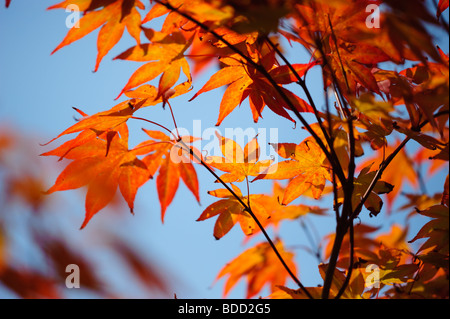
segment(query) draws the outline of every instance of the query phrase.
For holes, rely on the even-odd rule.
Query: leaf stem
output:
[[[165,102],[169,107],[172,118],[176,131],[177,135],[177,139],[180,139],[181,137],[179,133],[177,124],[175,118],[173,111],[173,110],[169,101],[167,99]]]
[[[177,139],[177,136],[174,135],[173,132],[166,127],[158,123],[144,118],[132,116],[131,119],[141,120],[157,126],[165,130],[171,134],[172,134],[175,139]]]

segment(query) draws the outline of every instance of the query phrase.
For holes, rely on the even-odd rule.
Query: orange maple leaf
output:
[[[419,239],[428,238],[421,246],[418,251],[419,252],[432,250],[435,252],[439,252],[448,255],[449,247],[449,210],[447,206],[443,205],[434,205],[422,211],[418,211],[419,214],[425,216],[433,218],[424,225],[410,242],[411,243]]]
[[[382,194],[388,194],[394,189],[394,185],[392,185],[384,181],[378,180],[373,189],[368,196],[366,201],[364,202],[364,206],[370,211],[369,216],[376,216],[380,212],[383,205],[383,202],[379,195]],[[371,183],[375,177],[376,171],[370,171],[371,165],[369,165],[361,170],[358,177],[354,179],[354,189],[352,195],[352,206],[354,210],[359,203],[360,203],[368,188]],[[344,196],[344,192],[342,188],[338,188],[338,201],[342,203]]]
[[[406,178],[412,187],[417,187],[418,183],[415,169],[411,158],[406,152],[404,148],[401,150],[394,159],[384,171],[383,174],[383,179],[390,184],[396,186],[386,195],[388,212],[390,210],[394,199],[399,193]],[[357,166],[361,168],[367,167],[373,164],[375,167],[379,167],[384,158],[393,152],[400,143],[398,140],[392,144],[375,152],[373,157],[367,158]]]
[[[154,105],[167,100],[167,98],[158,96],[158,91],[154,86],[148,85],[143,85],[137,89],[126,93],[131,99],[122,102],[116,105],[109,110],[90,115],[85,113],[79,109],[73,108],[83,117],[77,120],[77,123],[68,128],[51,140],[43,145],[47,145],[65,135],[81,132],[76,138],[66,142],[54,150],[43,154],[44,155],[53,155],[56,153],[61,154],[60,161],[73,149],[96,138],[100,135],[106,133],[107,145],[108,152],[110,140],[121,125],[127,122],[130,118],[134,118],[134,113],[144,107]],[[174,89],[174,94],[168,98],[173,98],[190,90],[181,84]],[[128,132],[122,131],[122,138],[128,138]]]
[[[173,200],[179,185],[180,177],[199,203],[200,199],[199,194],[199,185],[197,175],[194,167],[190,159],[190,153],[184,147],[180,145],[178,139],[167,135],[159,131],[143,130],[153,139],[152,140],[143,142],[135,147],[136,150],[142,148],[146,150],[150,149],[152,153],[141,160],[146,164],[150,172],[154,174],[158,171],[156,183],[159,199],[161,206],[161,218],[164,222],[164,217],[167,209]],[[181,138],[184,143],[192,143],[195,139],[191,137],[185,136]],[[192,151],[201,156],[199,152],[195,148],[191,147]]]
[[[290,109],[285,101],[277,91],[260,72],[253,67],[245,64],[239,56],[235,54],[219,60],[226,65],[226,66],[213,75],[207,82],[191,99],[191,101],[201,94],[228,84],[221,101],[219,115],[216,126],[219,126],[226,117],[249,96],[249,100],[254,122],[257,122],[263,110],[266,105],[275,113],[288,119],[295,122],[286,111]],[[267,70],[269,74],[279,85],[287,84],[297,81],[291,70],[286,66],[280,66],[276,64],[274,57],[274,52],[269,52],[258,62]],[[312,107],[302,99],[297,96],[290,91],[280,86],[280,88],[299,112],[313,112]],[[293,67],[300,76],[303,76],[316,62],[307,64],[294,64]]]
[[[225,297],[238,281],[245,277],[247,281],[247,291],[246,298],[251,298],[260,292],[264,286],[269,285],[272,291],[275,291],[277,285],[283,285],[289,275],[281,263],[268,243],[261,243],[245,251],[225,266],[219,273],[216,280],[228,275],[225,284],[223,297]],[[275,245],[277,249],[289,268],[295,273],[297,268],[294,259],[294,254],[284,249],[282,241],[278,240]]]
[[[119,127],[132,117],[134,113],[146,103],[146,99],[136,100],[137,99],[132,99],[120,103],[107,111],[100,112],[90,116],[77,108],[73,108],[83,117],[77,121],[77,123],[68,128],[51,140],[43,145],[47,145],[65,135],[81,132],[77,137],[63,144],[53,151],[42,154],[43,155],[55,155],[56,153],[60,154],[60,161],[69,152],[73,149],[85,143],[90,141],[100,135],[108,132],[107,136],[108,146],[110,141],[117,129]],[[121,133],[127,134],[127,139],[129,134],[125,131]]]
[[[275,179],[279,180],[286,179],[291,179],[286,187],[282,201],[283,206],[288,204],[310,189],[314,198],[317,199],[322,195],[327,180],[331,181],[331,177],[330,172],[331,168],[325,155],[318,145],[314,141],[310,136],[298,145],[290,143],[271,144],[280,156],[288,160],[273,164],[266,171],[255,178],[252,182],[259,179]]]
[[[267,160],[259,161],[260,153],[260,148],[256,137],[251,140],[244,148],[244,151],[234,140],[223,137],[216,131],[216,135],[219,140],[221,152],[225,157],[213,156],[209,156],[205,158],[205,162],[211,166],[227,173],[220,176],[221,180],[226,183],[241,182],[248,178],[250,176],[256,176],[258,175],[271,164],[271,160]]]
[[[449,0],[439,0],[438,6],[436,14],[437,18],[439,18],[444,11],[449,7]]]
[[[84,186],[88,186],[85,203],[86,215],[81,228],[84,228],[93,216],[107,205],[114,197],[118,187],[133,214],[134,202],[137,191],[151,176],[144,162],[136,157],[145,151],[141,148],[136,150],[128,150],[128,130],[125,122],[119,129],[120,135],[116,132],[108,137],[108,133],[104,133],[95,138],[73,148],[68,152],[64,147],[42,154],[63,157],[73,160],[60,174],[53,185],[45,194],[50,194],[56,191],[60,191],[79,188]]]
[[[185,74],[188,84],[192,82],[190,71],[190,67],[184,56],[184,52],[188,49],[191,44],[192,40],[186,40],[182,33],[178,31],[168,35],[163,33],[153,32],[147,36],[152,43],[140,44],[130,48],[119,55],[115,59],[143,62],[147,62],[136,70],[130,78],[118,97],[125,92],[142,84],[152,80],[162,74],[159,80],[158,97],[163,95],[176,84],[180,76],[180,69]]]
[[[213,35],[202,30],[199,30],[192,43],[188,56],[193,65],[192,67],[193,73],[197,75],[209,65],[217,60],[218,57],[223,57],[232,55],[234,52],[221,41],[219,40]],[[214,30],[214,32],[220,36],[229,43],[241,50],[245,50],[245,45],[253,45],[257,39],[258,34],[254,32],[247,34],[238,33],[226,27],[221,27]],[[186,37],[192,35],[189,32]]]
[[[435,23],[433,17],[429,14],[422,1],[411,1],[407,7],[397,1],[384,1],[389,10],[384,10],[380,7],[379,23],[381,27],[368,28],[367,24],[368,14],[365,9],[370,5],[380,5],[381,1],[374,1],[364,0],[350,3],[343,1],[314,1],[296,5],[295,25],[292,29],[293,33],[282,32],[288,39],[300,42],[312,52],[326,61],[328,65],[324,69],[328,85],[336,80],[343,94],[349,91],[353,94],[357,93],[358,87],[362,86],[376,93],[381,93],[373,75],[374,68],[381,62],[390,61],[400,64],[404,63],[405,59],[414,60],[420,60],[426,64],[427,55],[439,61],[439,55],[430,38],[424,26],[425,23]],[[316,36],[320,33],[320,41]]]
[[[277,290],[273,291],[270,295],[265,298],[269,299],[310,299],[303,291],[302,289],[291,289],[287,287],[280,285],[276,285]],[[305,288],[313,299],[321,299],[322,291],[322,287],[305,287]]]
[[[235,224],[239,222],[242,230],[247,236],[253,234],[258,227],[252,216],[247,212],[239,201],[226,189],[218,189],[207,193],[213,196],[222,199],[208,206],[197,220],[198,221],[202,221],[213,217],[219,215],[214,227],[214,236],[216,239],[220,239],[230,231]],[[259,220],[264,221],[270,217],[267,213],[264,207],[257,202],[253,200],[258,198],[263,195],[257,195],[243,196],[239,188],[232,184],[231,185],[234,192],[243,202],[249,202],[253,213]]]
[[[272,192],[270,195],[262,196],[252,200],[255,201],[259,204],[265,208],[270,217],[263,226],[268,225],[272,225],[277,228],[283,220],[294,220],[308,214],[324,215],[326,210],[321,208],[317,206],[311,206],[303,204],[294,205],[290,205],[286,206],[281,204],[280,200],[281,200],[285,192],[285,188],[279,183],[275,181],[273,184]]]
[[[187,0],[173,0],[171,1],[155,1],[154,5],[146,15],[142,23],[146,23],[154,19],[168,14],[162,26],[162,31],[167,34],[171,34],[175,30],[183,29],[187,30],[193,28],[195,25],[189,25],[189,19],[178,13],[179,12],[189,16],[202,23],[208,25],[211,29],[215,29],[221,26],[234,17],[232,9],[220,1]],[[161,4],[162,2],[168,5],[168,6]],[[175,10],[168,9],[171,7],[175,9]],[[191,28],[187,28],[188,24]]]
[[[104,56],[118,43],[122,36],[126,27],[131,36],[135,39],[138,44],[140,43],[141,23],[141,17],[136,8],[143,9],[145,8],[141,1],[137,0],[96,1],[72,0],[66,0],[47,9],[66,8],[71,5],[76,5],[80,11],[88,12],[78,21],[78,23],[69,30],[66,36],[60,44],[53,50],[52,54],[64,47],[82,38],[96,29],[103,26],[100,30],[97,41],[98,54],[95,67],[95,71],[97,71],[100,63]]]

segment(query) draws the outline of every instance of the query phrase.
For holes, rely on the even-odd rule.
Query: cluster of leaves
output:
[[[382,211],[384,193],[390,207],[398,199],[405,179],[415,186],[420,181],[415,164],[431,161],[434,171],[442,169],[448,160],[448,115],[449,59],[447,54],[434,44],[426,26],[440,27],[439,17],[448,7],[448,1],[439,1],[436,18],[421,1],[384,1],[377,28],[368,27],[367,7],[382,1],[295,1],[155,0],[145,4],[138,0],[66,0],[49,8],[54,9],[77,5],[84,14],[77,28],[72,28],[53,53],[99,28],[95,71],[110,50],[118,43],[125,29],[137,43],[114,58],[143,63],[128,79],[118,97],[125,95],[126,99],[110,109],[90,116],[77,109],[82,118],[50,142],[75,132],[77,136],[42,155],[71,160],[47,193],[87,186],[85,227],[94,215],[110,203],[118,188],[132,212],[138,189],[157,174],[156,183],[163,218],[177,191],[180,177],[199,201],[198,181],[194,163],[202,165],[225,187],[208,192],[219,200],[206,208],[197,220],[204,220],[218,215],[213,234],[216,239],[223,238],[237,222],[247,237],[262,231],[267,241],[247,250],[224,268],[218,277],[229,275],[225,287],[225,294],[245,275],[248,280],[247,298],[257,295],[265,284],[271,285],[272,297],[315,298],[320,297],[369,298],[378,294],[366,287],[366,265],[375,263],[381,270],[381,285],[394,285],[395,289],[385,292],[386,297],[448,297],[448,179],[442,200],[416,212],[432,218],[411,241],[428,238],[417,253],[413,253],[405,239],[407,228],[392,227],[390,234],[371,238],[374,229],[364,225],[353,226],[364,207],[375,217]],[[236,142],[218,135],[222,155],[203,158],[202,153],[189,145],[196,138],[180,135],[157,123],[135,116],[141,109],[161,104],[172,109],[171,99],[189,93],[193,87],[193,77],[214,61],[219,68],[190,100],[194,100],[201,94],[226,86],[219,108],[216,125],[220,125],[247,98],[254,122],[258,122],[266,106],[272,114],[302,125],[310,136],[299,143],[280,143],[271,145],[284,161],[260,160],[258,139],[251,140],[243,149]],[[334,204],[328,211],[336,216],[336,233],[329,237],[325,253],[327,262],[318,266],[324,282],[322,287],[306,288],[298,280],[292,253],[284,248],[281,237],[273,243],[264,228],[311,213],[324,213],[319,207],[291,204],[300,196],[309,196],[316,200],[331,196]],[[328,93],[324,97],[325,110],[319,110],[304,79],[311,68],[321,69],[324,89],[335,94],[335,109],[331,109]],[[129,119],[142,120],[167,132],[144,130],[151,139],[129,148],[127,123]],[[268,180],[287,180],[285,189],[275,183],[274,195],[250,194],[249,182]],[[291,64],[284,54],[283,41],[307,50],[311,60]],[[418,143],[415,158],[406,154],[405,145],[412,140]],[[295,290],[283,286],[289,275],[300,288]],[[151,22],[161,17],[161,30],[151,28]],[[247,182],[246,196],[234,183]],[[296,87],[303,90],[305,99],[294,92]],[[374,154],[373,158],[363,155],[368,150]],[[316,122],[306,122],[305,113]],[[140,11],[148,9],[143,19]]]
[[[89,294],[102,298],[124,298],[129,297],[126,292],[119,292],[116,280],[112,278],[105,278],[101,270],[103,266],[86,247],[112,253],[123,265],[130,277],[130,287],[141,289],[142,293],[150,297],[165,296],[171,295],[168,278],[163,273],[157,264],[141,254],[131,243],[129,239],[119,235],[111,229],[106,230],[105,226],[95,230],[96,234],[87,241],[75,240],[70,233],[63,230],[68,216],[61,216],[59,205],[43,194],[48,180],[47,176],[54,174],[54,169],[41,161],[35,161],[35,149],[36,141],[23,136],[15,130],[6,128],[4,123],[0,133],[0,218],[0,286],[3,291],[9,291],[11,296],[23,298],[67,298],[71,296],[70,291],[65,285],[69,279],[70,284],[76,284],[77,277],[69,278],[74,269],[67,270],[67,265],[76,265],[80,275],[78,284],[84,294]],[[121,221],[117,218],[111,218],[111,226]],[[121,206],[116,204],[115,211]]]

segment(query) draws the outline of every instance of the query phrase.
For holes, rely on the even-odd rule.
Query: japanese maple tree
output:
[[[448,177],[449,143],[449,58],[445,48],[437,46],[430,30],[449,31],[441,13],[448,9],[448,1],[440,1],[433,6],[419,0],[352,1],[294,0],[235,1],[230,0],[65,0],[48,9],[63,9],[75,4],[83,14],[77,27],[73,27],[52,53],[63,54],[65,47],[98,29],[97,58],[93,59],[95,71],[101,72],[101,62],[127,31],[133,41],[132,46],[113,58],[141,63],[132,69],[120,92],[111,92],[111,96],[124,99],[110,109],[89,115],[75,108],[81,119],[46,144],[52,144],[66,134],[72,138],[42,155],[70,160],[46,194],[87,186],[83,228],[110,203],[118,189],[133,214],[135,197],[146,182],[156,183],[162,218],[169,213],[181,179],[196,201],[200,201],[198,170],[205,169],[220,186],[207,192],[217,200],[205,208],[199,208],[198,221],[215,218],[213,236],[220,240],[238,223],[246,238],[262,234],[263,240],[228,263],[217,275],[218,280],[226,277],[224,296],[241,280],[247,281],[247,298],[258,296],[264,287],[269,287],[269,298],[448,298],[449,217]],[[198,136],[180,136],[171,100],[176,97],[184,98],[185,108],[213,90],[223,90],[221,100],[208,107],[216,109],[218,127],[240,105],[249,106],[252,114],[248,125],[264,120],[263,115],[279,117],[295,128],[289,138],[297,142],[269,143],[280,159],[262,159],[257,135],[244,146],[226,136],[216,135],[221,154],[207,154],[193,146]],[[320,246],[312,248],[319,257],[318,270],[323,280],[314,287],[303,286],[292,249],[284,244],[279,224],[301,220],[307,214],[334,216],[335,232],[323,238]],[[373,235],[378,229],[360,222],[362,213],[382,220],[399,201],[412,215],[423,216],[423,226],[417,234],[408,235],[408,225],[392,225],[387,233]],[[438,195],[402,193],[404,182],[416,186],[424,181],[417,165],[426,165],[437,175],[441,191]],[[170,128],[138,114],[144,109],[158,104],[165,109],[174,126]],[[129,146],[128,121],[141,121],[148,139],[135,146]],[[254,183],[273,183],[273,194],[253,194],[250,186]],[[199,83],[197,75],[214,64],[219,69],[204,83]],[[308,82],[308,73],[314,69],[322,75],[321,83]],[[312,86],[321,86],[323,94],[313,94]],[[299,52],[308,52],[308,59],[298,61]],[[319,205],[300,204],[302,197]],[[277,231],[274,238],[265,230],[270,227]],[[421,247],[414,252],[412,244],[420,241]],[[299,130],[308,132],[308,138],[300,137]],[[292,279],[295,286],[287,287],[287,279]],[[376,265],[376,274],[367,268]]]

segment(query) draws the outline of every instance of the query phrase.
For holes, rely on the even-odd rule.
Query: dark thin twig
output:
[[[323,262],[321,252],[321,238],[316,227],[315,227],[314,223],[307,218],[307,216],[305,216],[304,219],[309,225],[309,229],[311,229],[314,236],[317,248],[317,253],[320,258],[320,262]]]
[[[248,176],[246,176],[245,179],[246,179],[247,193],[248,197],[247,195],[247,204],[249,208],[250,209],[251,209],[250,198],[250,190]]]
[[[308,228],[303,219],[304,218],[300,218],[300,224],[311,246],[311,253],[317,258],[319,262],[321,262],[321,258],[320,251],[318,248],[318,246],[311,234]]]

